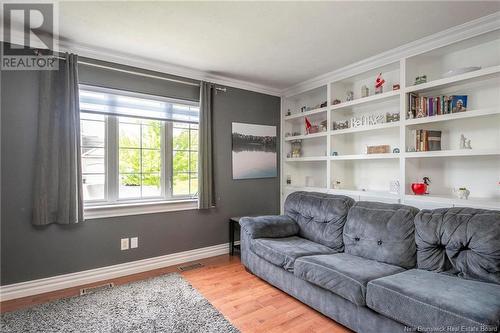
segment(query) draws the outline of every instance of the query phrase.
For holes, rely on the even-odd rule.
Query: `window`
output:
[[[196,195],[198,184],[197,180],[198,168],[198,124],[193,124],[173,123],[173,163],[175,167],[173,169],[173,191],[174,195]]]
[[[199,109],[197,103],[87,86],[81,85],[80,90],[82,167],[85,207],[103,205],[135,203],[185,199],[193,199],[197,198],[198,152],[198,117]]]

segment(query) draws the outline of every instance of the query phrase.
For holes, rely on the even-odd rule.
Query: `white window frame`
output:
[[[159,197],[119,199],[119,115],[104,114],[105,134],[105,144],[104,151],[105,177],[104,200],[84,200],[84,211],[86,219],[120,216],[145,214],[198,208],[198,198],[193,196],[173,195],[173,122],[162,120],[161,139],[161,193]],[[182,101],[137,93],[123,92],[128,96],[160,100],[193,106],[198,106],[197,102]],[[98,91],[102,88],[92,87],[93,91]],[[81,110],[80,113],[97,113]],[[104,92],[110,90],[103,88]],[[137,118],[141,119],[151,119],[149,118]]]

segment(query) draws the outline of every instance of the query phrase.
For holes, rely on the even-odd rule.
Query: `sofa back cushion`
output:
[[[343,243],[342,232],[347,216],[349,210],[354,203],[354,199],[344,196],[312,192],[299,191],[290,194],[286,199],[284,207],[285,214],[295,220],[299,226],[299,236],[326,246],[331,248],[337,252],[342,251],[344,247]]]
[[[346,253],[394,265],[406,268],[411,268],[415,267],[416,261],[416,251],[414,231],[414,218],[419,209],[413,207],[397,204],[390,204],[375,202],[369,202],[359,201],[353,206],[349,212],[343,235]]]
[[[455,274],[464,278],[500,284],[500,211],[456,207],[422,211],[415,217],[417,253],[417,260],[418,268],[438,272],[445,272]]]

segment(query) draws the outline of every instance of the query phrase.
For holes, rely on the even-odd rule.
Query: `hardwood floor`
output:
[[[317,332],[346,333],[351,331],[319,313],[297,300],[255,276],[246,272],[238,257],[225,255],[196,261],[202,263],[205,267],[180,273],[236,327],[243,333],[250,332]],[[79,294],[79,290],[82,286],[67,289],[0,303],[0,312],[11,311],[65,297],[75,296]],[[98,285],[104,282],[113,282],[117,285],[128,283],[172,272],[180,272],[175,266],[155,270],[91,284],[86,286]]]

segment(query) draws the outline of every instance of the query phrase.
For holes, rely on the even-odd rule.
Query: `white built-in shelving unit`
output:
[[[289,193],[299,190],[315,191],[347,195],[355,199],[409,204],[421,208],[431,208],[459,206],[500,209],[500,16],[498,13],[450,30],[322,76],[291,88],[282,96],[281,157],[281,182],[282,204]],[[409,93],[416,93],[421,96],[468,95],[467,111],[412,119],[407,119]],[[415,144],[411,133],[417,129],[442,131],[441,150],[421,152],[407,151]],[[400,120],[375,124],[334,130],[333,123],[367,115],[399,113]],[[430,177],[430,195],[418,196],[411,192],[411,182],[421,182],[423,177]],[[316,126],[326,119],[328,125],[325,131],[308,135],[305,131],[305,117]],[[366,146],[389,145],[391,153],[382,154],[366,154]],[[302,156],[297,158],[288,157],[294,140],[302,140]],[[374,83],[378,72],[385,78],[384,93],[374,94]],[[443,75],[449,70],[480,65],[479,70],[453,75]],[[462,186],[470,190],[469,200],[458,199],[454,191]],[[471,140],[472,149],[459,149],[461,133]],[[428,82],[414,85],[415,77],[426,74]],[[369,96],[361,97],[361,86],[369,87]],[[354,92],[354,100],[346,101],[347,91]],[[396,181],[400,183],[397,191],[389,192]],[[399,90],[391,89],[394,84],[399,84]],[[342,102],[333,105],[334,99]],[[300,112],[304,105],[308,110]]]

